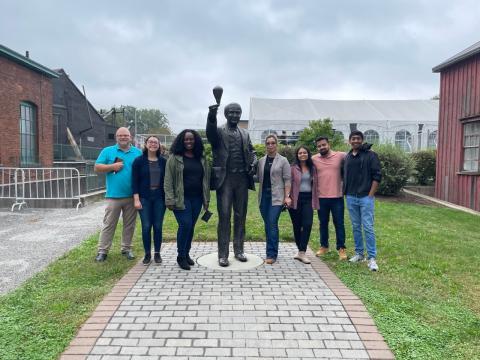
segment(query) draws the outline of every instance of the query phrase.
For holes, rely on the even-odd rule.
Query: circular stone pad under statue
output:
[[[212,269],[218,270],[237,271],[247,270],[255,268],[264,263],[263,259],[256,255],[244,253],[248,260],[247,262],[241,262],[236,259],[233,254],[230,254],[228,259],[229,261],[229,267],[221,267],[218,263],[218,253],[214,252],[197,258],[197,263],[202,266]]]

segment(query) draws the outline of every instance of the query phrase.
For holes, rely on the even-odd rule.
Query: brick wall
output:
[[[20,167],[20,103],[23,101],[30,102],[36,106],[37,120],[37,126],[38,152],[40,165],[46,167],[51,167],[53,160],[53,125],[52,106],[53,96],[51,80],[46,76],[29,69],[0,56],[0,130],[1,134],[0,147],[0,164],[4,166]]]

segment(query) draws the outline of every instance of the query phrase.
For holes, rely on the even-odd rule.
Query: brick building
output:
[[[0,44],[0,122],[2,137],[0,144],[0,165],[9,167],[30,166],[51,166],[53,161],[53,118],[52,111],[53,91],[51,79],[59,77],[56,72],[32,60],[28,56],[24,56]]]

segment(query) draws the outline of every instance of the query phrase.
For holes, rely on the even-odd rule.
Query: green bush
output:
[[[309,122],[309,126],[302,130],[300,134],[297,142],[297,146],[302,145],[306,146],[313,152],[311,153],[316,153],[315,139],[320,136],[328,136],[331,148],[336,149],[340,147],[344,144],[344,140],[342,135],[334,130],[332,120],[328,118],[316,120]]]
[[[204,142],[204,154],[209,164],[211,165],[212,163],[213,158],[212,157],[212,148],[210,143],[206,142]]]
[[[435,182],[436,168],[436,150],[424,150],[410,154],[415,163],[413,174],[416,183],[420,185],[427,185],[431,184]]]
[[[295,151],[296,147],[287,145],[280,145],[278,149],[278,153],[283,156],[286,157],[290,164],[291,164],[294,162],[295,158]]]
[[[266,149],[264,144],[254,144],[253,146],[256,152],[257,158],[259,159],[264,156],[265,156],[266,152]]]
[[[405,152],[390,144],[385,144],[381,145],[376,145],[373,150],[377,153],[381,163],[382,179],[378,190],[378,194],[383,195],[397,195],[406,184],[408,179],[411,177],[415,165],[413,159],[405,153]]]

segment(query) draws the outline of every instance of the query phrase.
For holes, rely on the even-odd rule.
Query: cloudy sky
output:
[[[32,59],[50,68],[64,68],[78,87],[84,84],[89,100],[98,108],[109,108],[113,105],[129,104],[139,107],[158,108],[166,113],[174,130],[190,127],[204,128],[208,105],[215,103],[211,90],[217,83],[225,88],[222,103],[239,102],[244,110],[243,118],[248,119],[249,97],[336,99],[428,99],[438,93],[439,75],[431,73],[431,68],[472,44],[480,40],[480,2],[476,0],[329,1],[313,0],[250,0],[64,1],[14,1],[0,0],[0,43],[22,54],[28,49]]]

